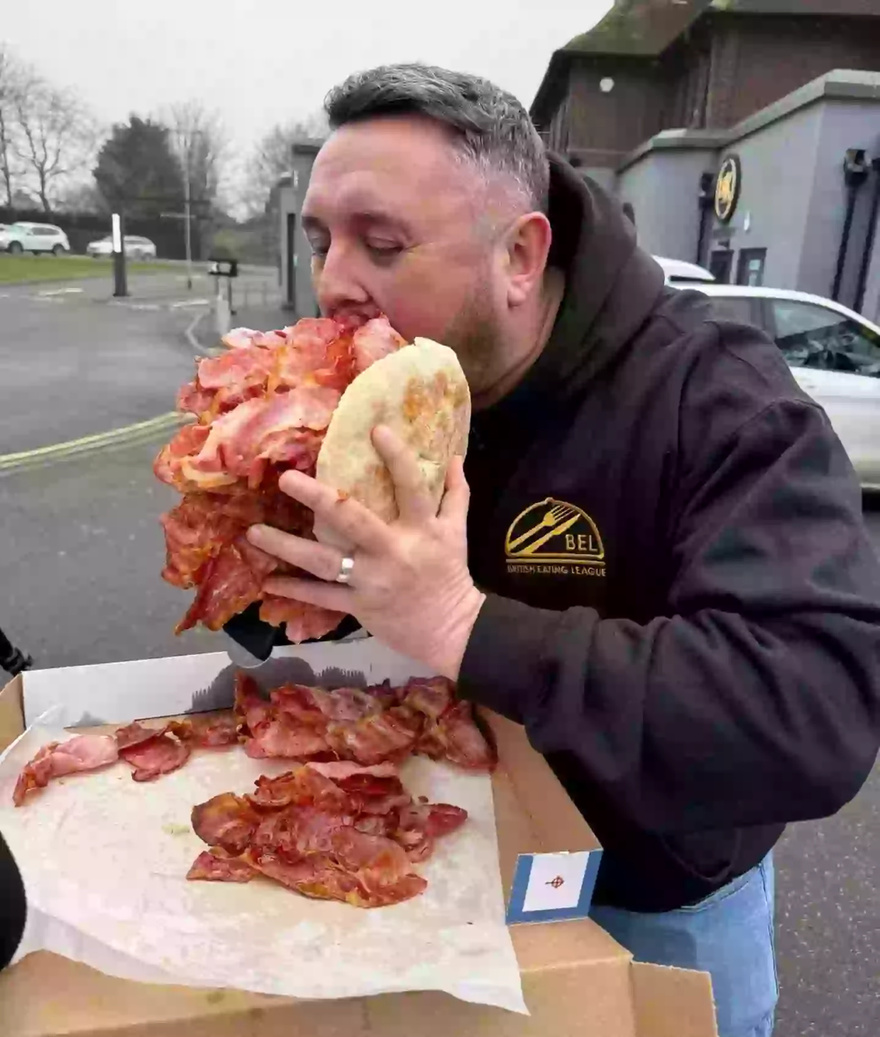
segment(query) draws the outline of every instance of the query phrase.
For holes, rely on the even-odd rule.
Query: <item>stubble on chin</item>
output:
[[[500,369],[502,358],[502,344],[497,322],[490,308],[485,294],[475,292],[447,327],[442,342],[454,350],[462,367],[472,393],[476,395],[489,389],[503,373]]]

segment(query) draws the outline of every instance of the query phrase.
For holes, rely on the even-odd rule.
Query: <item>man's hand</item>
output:
[[[264,526],[252,526],[247,535],[253,545],[319,578],[315,580],[281,577],[269,578],[264,591],[353,615],[368,631],[395,650],[421,662],[456,680],[469,638],[485,598],[472,581],[467,565],[466,520],[470,493],[463,472],[463,458],[455,457],[449,465],[445,493],[438,513],[424,490],[422,476],[412,452],[386,427],[375,428],[372,441],[392,477],[400,517],[389,525],[359,503],[297,471],[283,474],[278,485],[287,494],[314,511],[316,517],[354,546],[349,555],[354,561],[347,586],[336,583],[345,555],[339,549]]]

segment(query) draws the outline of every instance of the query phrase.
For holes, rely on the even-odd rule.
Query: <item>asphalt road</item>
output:
[[[42,668],[224,649],[225,637],[196,630],[176,639],[171,628],[188,605],[189,595],[163,583],[159,577],[163,548],[157,517],[176,497],[152,478],[149,466],[160,440],[153,443],[119,448],[40,469],[0,477],[0,514],[3,518],[3,550],[0,554],[0,625]],[[791,827],[778,849],[778,953],[782,993],[776,1037],[876,1037],[880,1028],[880,773],[878,769],[857,800],[834,819]],[[880,550],[880,509],[867,514],[873,540]]]
[[[876,1037],[880,1032],[880,763],[859,796],[834,818],[790,826],[776,851],[777,877],[777,947],[781,997],[776,1037]],[[875,548],[880,552],[880,499],[866,500],[866,521]]]
[[[213,279],[201,273],[187,291],[185,273],[172,272],[131,278],[128,298],[113,299],[111,283],[102,278],[67,283],[0,286],[0,454],[32,449],[122,427],[172,410],[178,386],[193,375],[193,355],[184,334],[196,315],[206,314],[214,288]],[[274,270],[248,269],[235,291],[257,303],[277,296]]]
[[[113,448],[39,468],[0,476],[0,513],[3,525],[3,549],[0,553],[0,627],[43,668],[218,650],[222,636],[198,631],[176,638],[171,629],[189,605],[190,595],[166,584],[159,576],[164,557],[164,540],[157,518],[180,497],[152,477],[151,462],[164,440],[159,438],[152,442]]]

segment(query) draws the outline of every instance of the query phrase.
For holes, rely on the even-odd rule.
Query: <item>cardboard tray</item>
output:
[[[631,955],[588,918],[576,921],[515,926],[512,933],[530,1017],[461,1001],[443,993],[423,992],[331,1001],[301,1001],[235,991],[143,984],[112,978],[83,965],[45,952],[32,954],[0,976],[0,1015],[4,1037],[282,1037],[553,1037],[717,1037],[709,974],[632,962]],[[0,751],[13,741],[50,703],[63,703],[62,724],[79,726],[177,714],[230,704],[234,668],[225,654],[215,654],[30,672],[15,678],[0,692]],[[502,880],[508,894],[518,854],[595,849],[595,838],[541,756],[531,749],[520,726],[489,714],[501,761],[493,780]],[[401,661],[371,641],[280,650],[257,674],[267,673],[270,681],[283,670],[288,679],[348,682],[357,670],[371,682],[395,675]]]

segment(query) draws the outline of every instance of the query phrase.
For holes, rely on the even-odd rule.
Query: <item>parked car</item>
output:
[[[156,245],[147,237],[126,235],[124,239],[124,249],[126,257],[135,260],[155,259],[157,255]],[[86,247],[86,253],[94,258],[111,256],[113,252],[113,243],[111,235],[92,242]]]
[[[27,251],[34,253],[49,252],[60,255],[71,251],[68,238],[64,231],[54,225],[31,222],[17,222],[6,226],[0,232],[0,248],[15,255]]]
[[[842,305],[826,298],[796,291],[718,284],[694,283],[688,286],[708,296],[718,318],[756,325],[764,330],[778,345],[800,386],[823,407],[843,444],[865,488],[880,491],[880,326]]]
[[[676,285],[681,282],[703,282],[712,283],[716,280],[713,274],[708,270],[696,264],[672,258],[654,256],[655,261],[661,266],[666,277],[666,283]]]

